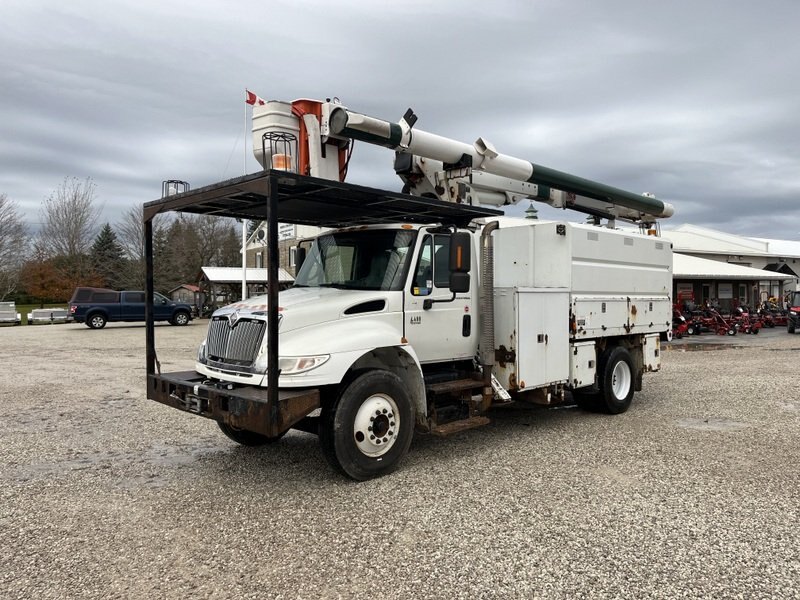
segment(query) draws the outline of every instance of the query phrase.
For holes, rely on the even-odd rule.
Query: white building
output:
[[[662,237],[673,243],[673,250],[676,254],[674,276],[674,299],[679,300],[691,294],[695,303],[716,300],[725,308],[729,308],[733,304],[756,304],[770,297],[780,298],[786,291],[798,289],[798,274],[800,270],[800,241],[779,240],[739,236],[693,225],[682,225],[674,229],[662,231]],[[681,259],[679,255],[714,261],[719,265]]]

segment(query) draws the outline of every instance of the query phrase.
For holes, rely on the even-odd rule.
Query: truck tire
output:
[[[179,326],[183,326],[187,325],[190,321],[190,316],[187,312],[180,310],[175,313],[172,318],[170,322],[172,325]]]
[[[605,350],[600,362],[601,375],[600,384],[602,391],[598,405],[599,410],[608,414],[621,414],[629,409],[634,393],[634,371],[632,359],[627,349],[619,346]]]
[[[94,329],[101,329],[106,326],[107,320],[104,314],[99,312],[89,314],[85,320],[87,327]]]
[[[219,428],[227,437],[241,445],[255,447],[274,443],[280,440],[284,434],[274,437],[267,436],[244,429],[240,429],[223,422],[218,422]]]
[[[413,436],[414,416],[409,396],[400,378],[391,372],[380,370],[372,370],[360,375],[350,382],[339,397],[323,406],[320,425],[320,443],[325,457],[332,466],[346,476],[357,481],[362,481],[388,473],[395,469],[408,450]]]
[[[795,333],[795,325],[793,320],[788,318],[787,323],[787,331],[790,335]]]

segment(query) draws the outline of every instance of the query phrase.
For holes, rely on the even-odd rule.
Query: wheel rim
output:
[[[611,380],[611,388],[615,398],[621,400],[626,398],[630,390],[632,379],[630,368],[627,363],[623,361],[619,361],[613,368]]]
[[[93,326],[96,327],[101,327],[103,323],[103,319],[100,317],[96,316],[94,317],[93,317],[91,321]]]
[[[185,314],[181,313],[176,317],[176,321],[179,325],[183,325],[187,323],[189,321],[188,320]]]
[[[366,399],[360,407],[356,415],[353,427],[353,439],[359,451],[368,456],[375,457],[383,455],[391,449],[397,440],[398,432],[401,425],[399,412],[394,399],[385,394],[374,394]]]

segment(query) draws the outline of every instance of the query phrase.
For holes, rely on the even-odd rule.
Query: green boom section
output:
[[[527,181],[539,185],[543,185],[567,192],[577,194],[618,205],[647,214],[657,216],[663,215],[665,210],[665,203],[655,198],[640,195],[604,184],[532,163],[532,174]]]
[[[383,146],[387,148],[394,149],[400,144],[402,137],[402,131],[399,124],[394,123],[388,123],[390,129],[389,138],[378,135],[347,127],[342,128],[337,134],[346,137],[372,144]]]

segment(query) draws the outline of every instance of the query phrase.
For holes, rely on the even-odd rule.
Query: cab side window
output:
[[[426,235],[422,243],[414,278],[412,284],[412,294],[416,296],[425,296],[432,294],[433,280],[433,268],[432,261],[433,253],[432,236]]]
[[[438,288],[445,288],[449,289],[450,273],[449,264],[450,242],[450,236],[444,235],[434,235],[434,285]]]
[[[450,235],[426,235],[423,240],[412,285],[412,294],[416,296],[424,296],[432,294],[435,288],[449,288],[449,259]]]

